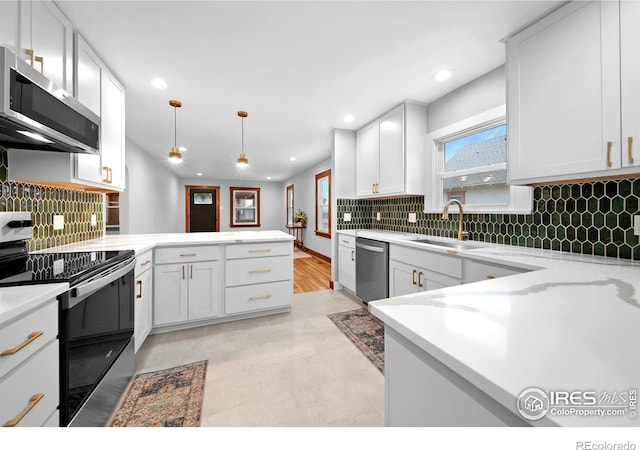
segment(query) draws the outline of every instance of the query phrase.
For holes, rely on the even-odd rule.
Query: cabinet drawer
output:
[[[269,242],[266,243],[258,242],[251,244],[232,244],[226,246],[226,259],[253,258],[286,255],[291,255],[293,251],[291,241],[285,242],[277,242],[279,243]]]
[[[489,279],[503,277],[527,272],[530,270],[512,267],[511,267],[488,263],[484,263],[470,260],[464,260],[464,283],[469,283]]]
[[[407,264],[443,274],[448,276],[460,279],[462,278],[462,262],[461,258],[440,253],[394,245],[390,245],[390,259],[402,262]]]
[[[291,306],[293,298],[293,282],[291,280],[278,282],[226,288],[225,295],[225,314],[232,314],[253,311],[278,307]]]
[[[14,353],[4,356],[0,356],[0,378],[12,370],[47,344],[47,343],[56,338],[58,331],[58,301],[54,301],[17,320],[0,329],[0,353],[13,349],[17,349],[23,344],[30,342]],[[37,332],[42,334],[35,338]]]
[[[136,263],[134,273],[136,277],[153,267],[153,252],[151,249],[136,257]]]
[[[53,340],[43,350],[28,360],[15,371],[0,382],[0,403],[2,407],[0,411],[0,426],[13,419],[17,418],[26,410],[35,403],[33,407],[16,426],[38,427],[43,425],[59,405],[58,340]],[[35,396],[44,394],[38,402]]]
[[[338,234],[338,242],[340,246],[345,246],[351,248],[355,248],[355,244],[356,238],[353,236],[346,235],[342,234]]]
[[[159,248],[155,250],[155,264],[176,263],[202,261],[216,260],[220,258],[220,246],[189,246],[187,247],[177,247]]]
[[[269,282],[289,280],[293,279],[293,259],[289,256],[276,256],[278,257],[246,259],[232,260],[226,262],[226,286],[233,286],[255,284]]]

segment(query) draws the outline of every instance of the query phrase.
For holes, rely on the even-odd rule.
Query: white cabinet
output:
[[[59,404],[59,349],[57,336],[58,332],[58,307],[56,299],[52,298],[49,302],[7,323],[0,324],[0,351],[2,355],[0,362],[0,425],[9,426],[36,426],[55,425],[53,421]]]
[[[16,52],[19,40],[18,32],[19,28],[19,11],[20,5],[18,1],[0,1],[0,46],[8,47],[11,51]]]
[[[622,117],[621,130],[622,145],[621,162],[622,167],[640,167],[640,2],[634,1],[621,1],[620,5],[621,61],[621,96],[622,108],[621,113]]]
[[[52,1],[20,1],[20,57],[33,66],[55,84],[68,92],[72,92],[73,29],[71,24]]]
[[[456,285],[461,283],[462,273],[462,260],[457,257],[429,251],[390,244],[389,260],[389,296],[394,297]]]
[[[465,258],[463,265],[463,283],[468,283],[514,275],[530,271],[531,270],[515,267],[507,266],[485,262],[478,261]]]
[[[338,234],[338,265],[339,281],[342,287],[355,294],[356,288],[356,277],[355,254],[355,237],[342,234]]]
[[[508,163],[509,183],[516,184],[575,179],[636,173],[638,162],[632,163],[628,153],[628,137],[638,136],[638,125],[633,131],[633,120],[637,123],[639,94],[638,79],[638,29],[640,19],[635,2],[622,2],[623,15],[617,2],[572,2],[512,37],[507,41]],[[624,30],[621,40],[620,25]]]
[[[424,194],[424,169],[426,162],[426,106],[408,102],[402,104],[357,132],[356,137],[356,196],[361,197],[369,197],[408,194]]]
[[[101,115],[101,86],[103,63],[84,39],[77,32],[75,35],[75,54],[74,69],[76,86],[74,92],[77,99],[94,113],[99,116]]]
[[[153,308],[154,326],[160,326],[183,322],[217,317],[220,313],[221,265],[219,261],[211,260],[218,257],[218,246],[193,246],[191,247],[164,248],[156,249],[154,273],[154,295]]]
[[[137,352],[151,331],[153,326],[153,252],[150,250],[137,257],[135,269],[135,281],[136,289],[135,297],[134,350]]]

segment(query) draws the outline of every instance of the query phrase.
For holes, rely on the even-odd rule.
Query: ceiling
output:
[[[505,47],[499,40],[559,4],[555,1],[353,1],[231,1],[61,1],[55,2],[126,87],[126,136],[182,177],[193,177],[202,172],[202,178],[282,181],[330,156],[332,128],[358,129],[407,98],[428,103],[504,63]],[[181,100],[183,107],[177,110],[177,144],[188,148],[180,165],[171,165],[166,158],[174,142],[173,110],[167,102],[171,99]],[[244,122],[244,139],[249,168],[239,169],[234,165],[241,149],[241,120],[236,114],[240,109],[249,112]],[[432,76],[441,69],[450,69],[454,75],[447,81],[437,83]],[[169,83],[166,90],[154,89],[149,82],[158,77]],[[342,119],[348,113],[356,118],[348,124]]]

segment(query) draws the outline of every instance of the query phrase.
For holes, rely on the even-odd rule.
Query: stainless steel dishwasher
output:
[[[389,290],[389,284],[388,267],[389,263],[388,252],[388,243],[380,241],[358,237],[356,239],[356,295],[366,303],[373,300],[388,298]]]

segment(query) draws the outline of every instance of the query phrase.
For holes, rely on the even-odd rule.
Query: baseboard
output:
[[[329,263],[331,263],[331,258],[326,256],[307,247],[306,249],[305,247],[305,252],[317,257]]]

